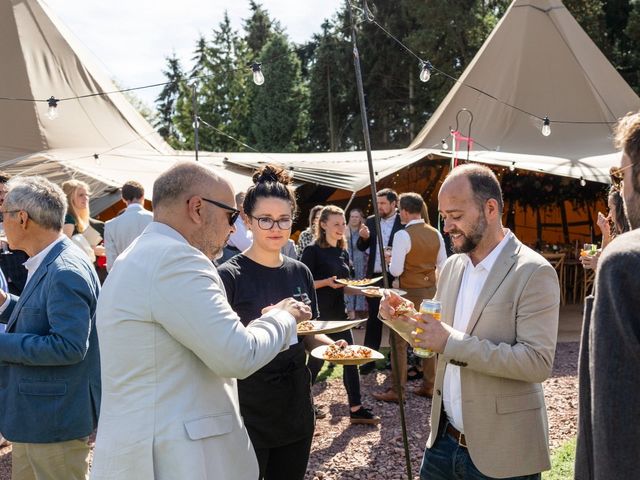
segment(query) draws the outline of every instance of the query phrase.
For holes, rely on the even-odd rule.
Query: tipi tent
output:
[[[575,20],[560,0],[515,0],[447,96],[408,149],[440,148],[441,140],[449,135],[451,127],[455,129],[457,113],[466,108],[472,113],[471,136],[476,142],[469,156],[471,160],[493,164],[520,168],[607,183],[611,157],[601,157],[614,152],[611,135],[613,124],[627,112],[640,109],[640,99],[626,83]],[[459,114],[458,130],[467,137],[470,114]],[[541,129],[545,115],[550,121],[551,134],[543,137]],[[457,157],[466,158],[466,142]]]
[[[149,196],[152,192],[152,184],[156,176],[178,160],[193,157],[186,152],[175,152],[137,111],[121,93],[108,93],[119,90],[83,47],[54,15],[44,3],[38,0],[1,0],[0,5],[0,60],[4,66],[0,71],[0,168],[11,173],[41,174],[59,183],[73,176],[88,181],[96,199],[106,196],[128,180],[134,179],[142,182]],[[59,115],[54,121],[47,118],[48,105],[46,99],[52,96],[60,100],[57,108]],[[247,187],[251,180],[245,175],[224,171],[238,187]],[[225,170],[221,159],[203,157],[203,163],[217,170]],[[92,211],[99,211],[110,203],[98,201],[98,209],[92,200]]]

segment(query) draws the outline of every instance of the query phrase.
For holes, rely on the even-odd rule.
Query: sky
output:
[[[203,33],[206,37],[220,23],[226,10],[235,29],[241,30],[242,20],[249,17],[249,0],[182,0],[178,1],[158,0],[117,0],[109,2],[90,0],[43,0],[53,12],[92,54],[98,59],[99,63],[122,88],[129,88],[167,81],[162,73],[167,59],[174,51],[183,63],[187,68],[197,39]],[[302,43],[319,31],[324,19],[332,17],[345,0],[263,0],[258,2],[269,11],[271,18],[279,21],[293,42]],[[135,91],[136,95],[151,108],[160,88]]]

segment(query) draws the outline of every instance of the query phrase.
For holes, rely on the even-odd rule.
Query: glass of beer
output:
[[[439,301],[428,299],[424,299],[421,304],[419,310],[421,314],[430,314],[437,320],[441,320],[441,304]],[[435,352],[425,348],[418,347],[414,347],[413,350],[414,354],[422,358],[430,358],[434,356]],[[416,328],[417,333],[421,333],[423,329]]]

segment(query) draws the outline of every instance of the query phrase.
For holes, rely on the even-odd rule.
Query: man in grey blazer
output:
[[[107,263],[106,267],[109,272],[117,258],[143,231],[146,227],[153,219],[153,214],[144,208],[144,187],[139,183],[135,181],[127,181],[122,187],[121,191],[122,199],[127,206],[124,212],[118,216],[106,222],[104,232],[104,243],[106,251]]]
[[[491,170],[479,165],[464,165],[453,170],[442,185],[438,197],[445,233],[450,235],[454,255],[448,259],[439,277],[435,299],[442,302],[442,322],[427,314],[414,319],[400,318],[397,322],[407,322],[413,327],[414,345],[430,349],[438,354],[436,379],[431,412],[431,431],[421,470],[422,480],[506,478],[539,479],[542,471],[550,468],[546,409],[541,382],[550,375],[556,347],[560,291],[556,272],[544,258],[518,241],[513,233],[502,227],[503,200],[499,182]],[[389,291],[384,298],[380,309],[382,317],[391,320],[401,299]]]
[[[4,216],[4,226],[10,247],[26,251],[30,257],[25,264],[28,271],[26,286],[19,297],[0,291],[0,321],[7,324],[6,333],[0,335],[0,430],[13,443],[12,462],[12,480],[48,479],[71,480],[85,480],[88,473],[90,451],[87,440],[97,423],[100,399],[100,373],[98,342],[94,323],[99,284],[95,270],[86,257],[61,231],[67,206],[66,197],[60,188],[41,177],[16,177],[8,183],[8,192],[1,210]]]
[[[622,193],[626,215],[632,230],[617,237],[604,249],[598,263],[593,307],[590,318],[585,319],[583,335],[580,357],[580,390],[579,419],[575,474],[576,480],[638,479],[637,460],[640,456],[639,433],[640,403],[638,399],[640,395],[640,279],[640,112],[627,115],[616,126],[616,146],[621,149],[620,164],[612,173],[615,179],[622,181]]]
[[[309,320],[312,311],[303,303],[288,298],[264,310],[262,316],[244,327],[227,302],[223,284],[212,262],[222,251],[237,216],[231,184],[195,162],[177,164],[157,178],[153,192],[154,220],[137,240],[119,257],[105,283],[98,303],[97,326],[100,337],[103,387],[102,408],[91,475],[94,480],[133,479],[175,480],[179,479],[256,480],[258,476],[257,460],[239,411],[236,378],[245,378],[263,366],[297,340],[296,321]]]

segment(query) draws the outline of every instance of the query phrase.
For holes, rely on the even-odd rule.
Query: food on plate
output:
[[[337,279],[336,282],[339,283],[349,286],[363,286],[368,285],[372,283],[371,279],[364,278],[366,279],[355,280],[349,279]]]
[[[404,300],[401,304],[395,307],[394,308],[396,317],[404,316],[409,317],[416,315],[418,313],[412,305],[408,300]]]
[[[300,332],[307,332],[312,331],[316,328],[315,327],[314,323],[311,321],[303,321],[297,324],[297,331]]]
[[[361,290],[363,294],[373,296],[382,296],[381,290],[377,287],[368,287],[370,288],[365,288]]]
[[[366,347],[358,346],[340,346],[337,344],[331,344],[326,349],[324,353],[324,358],[327,360],[336,360],[359,359],[370,358],[372,355],[372,350]]]

